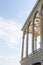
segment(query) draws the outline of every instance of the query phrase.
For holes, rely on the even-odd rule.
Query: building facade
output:
[[[43,0],[37,0],[37,1],[32,11],[28,17],[24,25],[21,30],[23,31],[22,44],[22,48],[21,61],[20,60],[21,65],[43,65]],[[31,47],[32,51],[29,55],[28,53],[28,49],[29,51],[28,47],[30,43],[28,42],[29,40],[29,34],[31,34],[32,38],[32,46]],[[26,36],[26,55],[27,56],[23,57],[24,55],[24,44],[25,34]],[[40,37],[40,42],[39,42],[40,44],[40,48],[37,49],[37,42],[38,44],[37,40],[38,42],[37,38]]]

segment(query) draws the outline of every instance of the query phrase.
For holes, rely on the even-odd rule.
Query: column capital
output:
[[[22,37],[23,39],[25,36],[25,32],[23,30]]]
[[[28,34],[29,28],[28,26],[26,29],[26,33]]]
[[[26,37],[23,35],[22,38],[23,39]]]
[[[24,40],[25,36],[24,31],[23,32],[22,37]]]

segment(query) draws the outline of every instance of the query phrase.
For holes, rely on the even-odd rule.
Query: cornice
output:
[[[38,4],[40,0],[37,0],[36,4],[35,5],[30,14],[24,24],[21,30],[22,32],[26,24],[29,20],[31,16]]]

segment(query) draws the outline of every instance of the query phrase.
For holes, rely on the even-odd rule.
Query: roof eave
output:
[[[32,13],[33,13],[38,4],[40,0],[37,0],[36,4],[35,5],[30,14],[27,19],[22,28],[21,31],[23,31],[25,26],[27,22],[27,20],[28,22],[30,18]]]

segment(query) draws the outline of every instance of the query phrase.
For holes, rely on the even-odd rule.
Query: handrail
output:
[[[39,48],[40,49],[35,49],[37,50],[33,51],[33,53],[29,54],[28,57],[31,57],[35,54],[41,53],[43,50],[43,49]]]
[[[31,53],[27,56],[27,58],[31,58],[33,56],[37,54],[40,54],[43,50],[43,49],[39,48],[40,49],[36,49],[33,53]],[[24,60],[26,57],[25,57],[21,60]]]

